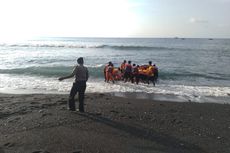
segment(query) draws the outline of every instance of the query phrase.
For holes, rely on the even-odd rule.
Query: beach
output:
[[[148,99],[127,98],[114,96],[110,94],[96,93],[87,93],[85,97],[85,113],[67,111],[67,105],[68,95],[62,94],[0,94],[0,153],[230,153],[230,104],[224,104],[205,103],[183,102],[175,102],[159,101]]]

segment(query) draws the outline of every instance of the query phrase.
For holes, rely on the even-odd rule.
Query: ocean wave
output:
[[[56,77],[70,74],[73,71],[74,67],[72,66],[58,66],[46,67],[48,66],[42,67],[36,67],[32,66],[34,67],[19,68],[7,69],[0,69],[0,74],[8,74],[19,75],[36,76],[52,77]],[[88,69],[91,77],[96,78],[102,78],[103,76],[103,70],[104,66],[103,64],[99,64],[99,65],[92,66],[88,66]]]
[[[7,47],[29,47],[34,48],[32,47],[41,48],[80,48],[84,49],[89,48],[102,49],[106,49],[123,50],[189,50],[189,48],[184,49],[182,48],[165,47],[161,46],[147,46],[129,45],[104,45],[106,44],[98,45],[86,45],[68,44],[41,44],[37,43],[39,44],[0,44],[0,46]]]
[[[39,66],[37,67],[15,68],[13,69],[0,69],[0,74],[7,74],[22,75],[37,76],[52,77],[56,77],[64,75],[67,75],[71,73],[74,67],[72,66],[45,66],[43,67]],[[206,80],[224,80],[229,81],[229,76],[222,75],[216,74],[205,74],[193,72],[181,72],[171,71],[171,72],[163,70],[159,70],[159,79],[165,81],[178,81],[183,80],[190,81],[195,80],[200,78],[204,78]],[[87,66],[89,71],[90,77],[95,78],[104,78],[103,70],[104,68],[104,64],[100,64],[96,65]]]
[[[109,48],[119,50],[173,50],[178,48],[163,47],[149,46],[131,46],[133,45],[127,46],[129,45],[125,46],[126,45],[115,46],[111,45],[113,46],[109,45],[102,45],[99,47],[104,48]]]
[[[67,74],[72,72],[73,67],[55,66],[57,67],[30,67],[22,68],[6,69],[0,69],[0,74],[8,74],[21,75],[38,76],[58,76]]]
[[[217,74],[208,74],[192,72],[179,72],[173,71],[175,72],[168,72],[162,71],[159,73],[159,77],[163,80],[180,80],[184,78],[184,79],[189,80],[190,77],[190,79],[203,78],[211,80],[229,80],[229,78],[230,76],[228,76]]]

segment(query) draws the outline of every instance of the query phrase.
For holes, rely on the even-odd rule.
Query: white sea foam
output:
[[[199,102],[205,97],[225,97],[230,99],[229,95],[230,93],[230,87],[219,87],[197,86],[171,85],[156,84],[155,88],[152,84],[144,84],[140,83],[139,85],[133,84],[129,82],[126,83],[122,82],[116,82],[115,84],[111,83],[106,83],[102,80],[89,80],[87,83],[87,88],[86,92],[89,93],[138,93],[155,94],[159,94],[163,96],[166,95],[172,95],[181,97],[185,98],[190,101],[195,101]],[[72,85],[73,80],[72,79],[59,82],[56,78],[44,78],[38,77],[22,76],[0,75],[0,92],[7,93],[21,93],[23,90],[27,93],[69,93]]]

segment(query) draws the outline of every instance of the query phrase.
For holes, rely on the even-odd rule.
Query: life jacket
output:
[[[126,64],[124,63],[122,63],[120,67],[121,70],[125,70],[125,68]]]
[[[154,76],[154,66],[150,65],[147,70],[148,72],[149,77],[150,76]]]
[[[144,74],[144,70],[142,66],[140,66],[138,70],[139,75],[140,74]]]
[[[142,69],[142,73],[145,75],[149,74],[148,73],[148,70],[144,69],[143,71]]]
[[[112,73],[114,74],[112,75],[116,75],[118,73],[118,69],[116,68],[114,68]]]

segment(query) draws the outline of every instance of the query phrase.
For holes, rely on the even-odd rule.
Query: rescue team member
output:
[[[154,65],[154,81],[157,82],[158,76],[158,68],[154,63],[153,67]]]
[[[139,65],[136,66],[136,64],[133,64],[133,73],[132,71],[133,77],[133,83],[135,79],[136,84],[140,83],[139,82]]]
[[[107,68],[106,73],[107,78],[107,82],[112,81],[114,84],[114,80],[113,73],[114,67],[112,63],[110,63]]]
[[[111,66],[112,62],[110,62],[107,64],[106,65],[104,68],[104,77],[106,83],[107,81],[107,71],[110,64]]]
[[[147,82],[149,85],[149,81],[153,81],[152,82],[155,87],[154,71],[156,71],[154,69],[156,68],[152,65],[152,61],[149,61],[149,65],[147,71],[148,77],[148,81]]]
[[[126,60],[124,60],[120,67],[121,73],[124,73],[125,71],[126,64]]]
[[[126,80],[131,80],[132,74],[132,68],[131,61],[128,61],[128,64],[126,64],[125,68],[124,77],[126,83],[128,81]]]
[[[154,77],[154,66],[152,65],[152,61],[149,61],[149,65],[147,71],[148,72],[148,76],[152,77],[153,75]]]
[[[71,78],[75,76],[75,82],[74,82],[70,92],[68,106],[69,104],[69,110],[72,111],[76,111],[75,104],[74,96],[78,93],[79,101],[79,110],[80,112],[84,112],[84,96],[86,88],[86,83],[88,79],[89,75],[88,76],[88,71],[87,67],[84,66],[84,61],[82,57],[81,57],[77,59],[77,61],[78,65],[76,66],[71,74],[67,76],[61,77],[57,80],[61,81],[65,79]]]

